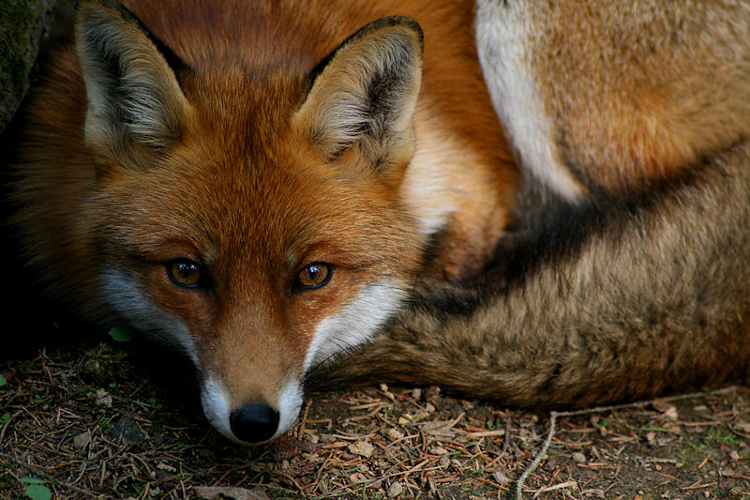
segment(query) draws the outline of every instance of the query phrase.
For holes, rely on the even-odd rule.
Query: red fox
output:
[[[727,101],[749,86],[739,69],[692,109],[679,104],[689,89],[702,88],[710,64],[698,65],[686,87],[673,86],[697,52],[661,44],[663,32],[625,23],[644,45],[633,53],[600,37],[608,15],[566,5],[549,12],[528,2],[461,1],[185,0],[135,1],[83,0],[77,10],[75,41],[57,51],[19,119],[21,133],[13,165],[14,222],[25,254],[52,297],[84,318],[107,325],[125,323],[176,345],[193,361],[201,376],[201,399],[207,419],[224,435],[241,443],[265,443],[289,429],[300,413],[305,383],[387,380],[438,384],[465,394],[529,407],[576,406],[634,398],[747,373],[750,345],[745,319],[750,311],[750,179],[745,108]],[[725,37],[719,27],[698,44],[697,55],[733,67],[734,61],[708,49],[728,45],[742,61],[747,36]],[[646,85],[673,51],[677,69],[652,87]],[[597,86],[598,71],[642,71],[640,79],[614,78]],[[557,17],[580,23],[577,40],[558,30]],[[681,40],[685,23],[663,24],[670,40]],[[698,140],[694,131],[717,126],[715,135]],[[665,13],[684,12],[665,1]],[[679,128],[686,115],[697,127]],[[726,9],[717,23],[737,17]],[[684,9],[691,20],[704,10]]]
[[[246,1],[167,0],[114,2],[84,0],[77,9],[75,43],[59,50],[27,107],[14,196],[21,208],[15,218],[26,253],[56,299],[87,318],[104,322],[122,321],[177,345],[194,361],[202,376],[202,399],[206,416],[223,435],[254,444],[272,439],[290,428],[300,410],[305,372],[368,339],[400,306],[417,278],[426,273],[452,280],[475,273],[489,260],[510,219],[518,172],[482,78],[472,34],[472,3],[458,2]]]

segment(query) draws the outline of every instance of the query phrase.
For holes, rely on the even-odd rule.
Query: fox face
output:
[[[420,84],[422,35],[417,23],[405,18],[387,18],[370,24],[350,38],[312,72],[271,74],[250,81],[240,72],[201,73],[184,66],[126,10],[114,3],[90,2],[79,7],[76,40],[88,102],[85,120],[85,142],[97,172],[83,207],[85,231],[100,256],[98,284],[106,302],[135,327],[179,346],[194,362],[202,377],[201,397],[206,416],[223,435],[240,442],[261,443],[280,435],[294,423],[302,403],[302,379],[308,370],[365,341],[398,309],[420,265],[424,242],[419,222],[404,206],[398,191],[414,149],[412,117]]]
[[[191,164],[181,162],[179,171],[163,165],[136,179],[126,177],[114,180],[91,210],[101,215],[98,228],[106,258],[103,283],[107,300],[139,330],[162,336],[181,347],[197,365],[204,378],[202,393],[206,415],[223,434],[248,442],[263,441],[290,427],[301,405],[301,383],[305,371],[364,341],[397,309],[412,278],[400,265],[398,258],[418,262],[417,246],[409,234],[398,228],[381,228],[379,217],[399,215],[392,201],[367,199],[332,173],[294,166],[294,172],[286,172],[283,183],[273,182],[276,192],[263,182],[251,183],[236,176],[238,170],[252,177],[254,158],[239,168],[219,162],[191,173]],[[270,421],[259,431],[229,420],[232,412],[248,405],[267,405]],[[362,230],[353,230],[344,214],[356,209]],[[330,216],[321,214],[316,209],[321,202],[330,207]],[[244,191],[241,195],[222,192],[222,187]],[[280,168],[276,165],[262,165],[261,169]],[[132,183],[141,189],[133,196]],[[301,191],[310,193],[301,199]]]
[[[396,208],[386,200],[374,203],[335,178],[298,168],[280,185],[286,193],[275,193],[276,202],[270,203],[268,190],[261,184],[250,185],[242,195],[224,196],[218,186],[208,190],[192,176],[152,172],[154,180],[137,179],[142,194],[133,196],[131,190],[122,191],[116,186],[102,194],[100,233],[107,257],[104,286],[108,300],[140,330],[161,335],[181,347],[198,366],[204,378],[202,393],[206,415],[223,434],[248,442],[263,441],[288,428],[295,419],[301,403],[301,382],[305,372],[343,350],[365,341],[398,307],[412,278],[395,262],[399,258],[416,260],[415,245],[406,234],[378,228],[378,217]],[[249,405],[257,411],[260,404],[270,420],[259,429],[242,426],[242,416],[229,420],[233,412]],[[218,162],[213,169],[194,172],[197,177],[213,175],[213,182],[243,190],[247,183],[226,174],[230,169]],[[353,238],[351,226],[342,214],[354,208],[361,214],[360,225],[367,230]],[[330,203],[331,217],[313,217],[319,202]],[[187,199],[201,202],[190,206],[206,207],[198,213],[181,203]],[[306,203],[294,194],[300,189],[311,193]],[[120,178],[123,188],[135,180]],[[339,184],[337,189],[326,188],[326,182]],[[103,207],[118,206],[116,214]],[[319,187],[309,191],[309,182]]]

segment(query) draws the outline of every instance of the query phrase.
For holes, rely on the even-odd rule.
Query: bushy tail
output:
[[[497,260],[474,283],[426,283],[414,296],[413,301],[369,345],[329,366],[321,367],[311,379],[313,386],[383,381],[438,385],[469,397],[488,398],[516,406],[541,408],[586,406],[653,396],[660,393],[747,376],[750,354],[750,142],[745,142],[712,156],[677,179],[660,184],[643,193],[591,200],[576,207],[550,211],[548,216],[527,221],[523,240],[498,253]]]

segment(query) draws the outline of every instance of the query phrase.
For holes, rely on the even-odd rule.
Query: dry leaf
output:
[[[677,407],[665,401],[660,399],[655,399],[652,403],[653,408],[658,411],[671,420],[678,420]]]
[[[353,454],[361,456],[367,458],[371,457],[374,449],[372,444],[366,441],[361,441],[350,444],[348,447],[348,451]]]
[[[455,437],[455,432],[452,428],[454,424],[454,421],[432,421],[430,422],[426,422],[423,427],[423,432],[428,435],[444,437]]]
[[[73,438],[73,443],[74,447],[78,450],[82,450],[86,448],[90,443],[92,438],[90,433],[88,430],[80,434],[79,434]]]

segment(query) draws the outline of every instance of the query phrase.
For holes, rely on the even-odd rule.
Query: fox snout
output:
[[[341,352],[359,345],[372,335],[398,307],[403,296],[400,287],[388,280],[377,285],[368,285],[339,312],[324,319],[315,327],[308,344],[302,347],[280,331],[254,336],[244,330],[234,335],[214,333],[215,341],[210,346],[199,343],[195,347],[193,358],[203,375],[201,399],[204,412],[210,423],[225,437],[240,443],[259,444],[275,439],[290,429],[299,415],[304,401],[304,376],[310,369],[325,362]]]
[[[224,436],[236,442],[244,444],[261,444],[275,439],[290,429],[299,415],[303,400],[301,384],[295,381],[287,384],[276,397],[263,395],[232,397],[226,385],[213,376],[208,376],[203,383],[201,397],[204,413],[212,425]]]

